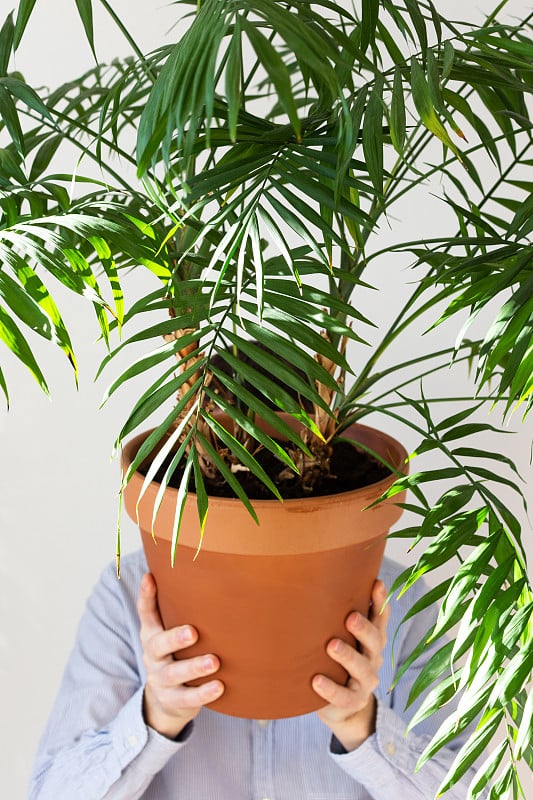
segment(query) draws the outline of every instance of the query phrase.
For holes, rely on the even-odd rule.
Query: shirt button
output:
[[[127,740],[130,747],[133,748],[138,744],[138,740],[137,736],[133,735],[130,735]]]
[[[392,742],[387,742],[385,748],[386,751],[389,756],[393,756],[396,752],[396,747],[394,743]]]
[[[259,726],[259,727],[264,728],[268,727],[270,720],[266,720],[262,719],[260,720],[256,720],[256,721]],[[263,798],[263,800],[270,800],[267,798]]]

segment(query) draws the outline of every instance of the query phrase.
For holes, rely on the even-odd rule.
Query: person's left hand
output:
[[[347,629],[355,638],[358,645],[358,649],[341,639],[332,639],[327,646],[327,654],[345,668],[349,675],[347,683],[343,686],[323,675],[316,675],[313,679],[312,686],[316,693],[329,703],[317,712],[318,717],[324,722],[347,751],[354,750],[375,731],[376,701],[373,691],[378,687],[378,672],[382,662],[382,654],[386,641],[386,629],[390,613],[390,609],[388,605],[381,611],[386,598],[386,590],[382,581],[376,580],[372,592],[372,603],[368,619],[358,612],[350,612],[345,624]]]

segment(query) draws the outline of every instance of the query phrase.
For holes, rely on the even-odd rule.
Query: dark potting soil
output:
[[[277,487],[283,498],[289,499],[313,496],[322,496],[349,491],[376,483],[389,475],[391,471],[369,454],[346,442],[338,442],[333,445],[329,475],[319,475],[311,491],[303,489],[297,477],[286,477],[293,474],[268,450],[262,449],[254,456]],[[272,493],[250,471],[240,470],[235,472],[235,476],[250,499],[272,499]],[[205,479],[206,490],[210,496],[231,497],[236,496],[229,484],[223,480],[215,481]],[[169,485],[178,488],[184,471],[179,468],[171,478]],[[155,482],[161,482],[165,469],[165,464],[154,478]],[[191,492],[195,491],[194,479],[191,477],[189,488]]]

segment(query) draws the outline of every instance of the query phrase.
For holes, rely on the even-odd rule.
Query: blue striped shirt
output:
[[[452,748],[440,752],[415,775],[414,768],[420,753],[447,713],[436,714],[406,736],[404,728],[412,710],[404,711],[408,690],[430,653],[409,670],[392,693],[388,691],[394,675],[391,638],[407,609],[425,590],[418,584],[400,599],[392,599],[388,643],[385,650],[377,695],[378,704],[376,732],[353,752],[336,752],[330,731],[314,713],[290,719],[259,721],[234,718],[204,708],[189,727],[183,741],[170,741],[145,725],[142,713],[144,670],[136,604],[140,580],[147,568],[142,551],[123,557],[122,579],[117,582],[112,564],[102,575],[87,604],[59,692],[38,751],[29,792],[30,800],[240,800],[431,800],[454,757]],[[436,610],[432,608],[402,626],[394,644],[395,663],[399,666],[432,624]],[[380,576],[389,587],[402,568],[386,558]],[[464,800],[471,774],[445,796],[451,800]]]

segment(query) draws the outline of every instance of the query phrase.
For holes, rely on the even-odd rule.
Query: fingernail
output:
[[[202,662],[202,666],[204,670],[208,671],[216,669],[215,668],[215,663],[214,659],[210,656],[206,656],[203,660]]]
[[[358,626],[361,618],[361,616],[359,612],[352,612],[349,616],[347,621],[348,625],[352,628],[354,628]]]
[[[190,628],[185,628],[179,631],[179,639],[180,643],[185,644],[189,644],[193,642],[193,636],[192,632]]]
[[[324,687],[324,682],[321,676],[317,675],[316,677],[315,675],[312,681],[312,685],[315,689],[319,690]]]
[[[203,692],[207,695],[213,697],[217,695],[222,693],[224,687],[218,681],[215,681],[204,684],[203,688]]]
[[[333,653],[339,653],[342,647],[342,643],[340,640],[336,639],[330,642],[328,646],[328,650]]]

